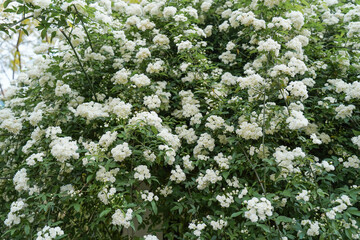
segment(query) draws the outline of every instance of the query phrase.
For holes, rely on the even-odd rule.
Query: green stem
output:
[[[91,89],[92,94],[96,101],[96,95],[94,93],[94,88],[93,83],[90,79],[82,64],[80,59],[72,43],[71,42],[70,38],[65,33],[61,28],[60,30],[61,32],[64,36],[68,42],[72,49],[79,64],[89,83],[90,83]]]
[[[77,14],[84,29],[86,34],[89,41],[90,49],[91,47],[92,52],[94,52],[94,50],[91,39],[86,27],[85,26],[84,21],[83,23],[82,17],[78,11],[75,5],[73,5]]]
[[[14,26],[20,23],[25,20],[30,18],[34,16],[35,15],[30,15],[26,17],[24,17],[20,20],[12,23],[10,24],[4,24],[7,28],[8,29],[9,29]]]
[[[241,147],[242,150],[245,157],[249,163],[256,176],[257,179],[264,193],[265,194],[266,194],[266,190],[262,183],[262,182],[259,176],[255,167],[254,167],[252,162],[248,157],[244,149]]]

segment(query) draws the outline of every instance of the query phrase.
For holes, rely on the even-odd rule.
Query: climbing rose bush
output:
[[[360,51],[360,2],[337,0],[266,0],[144,1],[134,4],[118,0],[84,1],[44,0],[8,1],[4,3],[0,31],[22,30],[21,18],[36,18],[44,42],[34,50],[39,54],[6,93],[6,107],[0,111],[0,165],[1,169],[0,192],[1,239],[157,239],[161,234],[168,239],[359,239],[360,147]],[[10,17],[18,16],[19,22],[9,22]]]

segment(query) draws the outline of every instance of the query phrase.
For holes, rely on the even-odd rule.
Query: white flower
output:
[[[33,4],[38,6],[42,8],[43,9],[48,8],[52,2],[51,0],[32,0],[32,2]]]
[[[331,220],[335,219],[336,215],[336,212],[333,210],[328,211],[330,212],[326,212],[326,216]]]
[[[134,178],[139,180],[142,181],[145,179],[149,179],[151,176],[150,172],[146,165],[140,165],[136,167],[135,166],[134,171],[135,171]]]
[[[137,54],[136,55],[137,60],[140,62],[141,62],[145,59],[152,56],[151,55],[151,54],[149,49],[147,48],[140,48]]]
[[[160,107],[161,105],[161,101],[159,97],[157,96],[159,95],[152,95],[150,96],[145,96],[144,99],[144,105],[148,107],[150,109],[155,109]]]
[[[267,215],[268,216],[272,216],[273,214],[273,208],[270,201],[263,197],[259,199],[260,198],[253,197],[253,198],[247,201],[243,201],[246,203],[248,211],[245,212],[245,217],[249,219],[253,222],[257,222],[260,218],[260,220],[265,220]]]
[[[231,53],[230,51],[227,51],[223,53],[219,56],[220,61],[221,59],[223,63],[228,64],[232,63],[236,58],[236,55]]]
[[[299,30],[304,24],[304,17],[302,13],[298,11],[291,11],[291,12],[286,14],[286,17],[290,18],[290,20],[291,20],[294,27],[295,28]]]
[[[221,207],[226,208],[230,207],[230,206],[234,201],[233,196],[229,195],[217,195],[216,198],[216,200],[220,203]]]
[[[131,73],[130,72],[130,71],[124,68],[122,68],[122,69],[116,72],[114,76],[113,76],[111,80],[116,84],[126,84],[128,81],[128,79]]]
[[[278,56],[280,51],[281,45],[272,39],[270,38],[265,41],[259,41],[258,45],[257,50],[262,51],[271,52],[271,51],[275,53],[275,56]]]
[[[289,123],[289,128],[292,130],[296,130],[307,126],[308,125],[308,121],[304,116],[302,112],[300,111],[293,110],[292,112],[291,110],[291,115],[286,119],[286,123]]]
[[[56,82],[55,95],[60,97],[66,94],[70,94],[72,90],[71,89],[69,85],[68,84],[64,84],[63,81],[59,80]]]
[[[40,109],[31,113],[28,119],[31,125],[34,126],[35,126],[42,120],[43,116],[43,111]]]
[[[53,140],[50,144],[51,149],[51,153],[59,162],[63,163],[68,160],[72,158],[77,159],[79,158],[79,153],[77,153],[78,148],[77,143],[76,141],[71,141],[71,137],[63,137],[61,138],[57,138]]]
[[[360,151],[360,135],[358,136],[352,137],[351,140],[353,144],[357,146]]]
[[[228,222],[226,220],[220,219],[217,221],[211,221],[210,224],[212,226],[213,230],[220,230],[224,228],[224,227],[228,225]]]
[[[26,162],[28,166],[32,166],[36,164],[36,160],[37,162],[41,162],[43,161],[43,157],[46,155],[43,153],[35,153],[37,154],[33,154],[26,159]]]
[[[156,236],[152,235],[145,235],[144,238],[144,240],[159,240]]]
[[[350,156],[352,157],[348,157],[347,161],[343,162],[344,167],[347,168],[351,167],[359,169],[357,168],[360,168],[360,159],[355,155]]]
[[[171,174],[170,179],[172,181],[176,181],[174,182],[178,183],[182,182],[186,180],[186,176],[185,174],[179,165],[177,165],[175,166],[176,170],[171,170]]]
[[[150,83],[151,83],[149,78],[144,74],[136,74],[130,78],[130,82],[131,81],[138,87],[142,87],[150,85]]]
[[[177,134],[180,139],[184,139],[186,140],[188,144],[192,144],[192,143],[196,142],[197,138],[196,133],[195,135],[195,130],[192,128],[187,129],[187,126],[185,125],[181,126],[180,128],[180,126],[176,127],[175,130]]]
[[[222,32],[226,32],[230,26],[228,22],[229,21],[224,21],[223,23],[219,25],[219,31]]]
[[[201,233],[202,230],[205,229],[206,225],[205,223],[201,223],[195,224],[195,221],[193,221],[193,222],[189,224],[189,229],[194,230],[194,235],[198,237],[200,237]]]
[[[143,153],[144,158],[148,161],[150,162],[154,162],[156,158],[156,155],[152,152],[149,150],[145,150]]]
[[[285,146],[281,146],[277,148],[276,147],[274,155],[272,156],[276,159],[275,160],[279,165],[282,169],[283,175],[285,175],[289,173],[297,172],[299,170],[296,168],[297,162],[293,160],[299,157],[303,158],[306,156],[304,152],[299,147],[292,150],[293,151],[288,151],[286,147]]]
[[[207,149],[212,152],[215,146],[215,140],[207,133],[202,133],[197,142],[197,144],[193,151],[194,155],[198,155],[203,149]]]
[[[200,190],[202,190],[209,186],[211,183],[213,184],[217,182],[222,180],[222,178],[219,174],[219,172],[217,169],[216,171],[212,169],[207,169],[205,175],[201,173],[200,174],[198,178],[196,179],[197,185],[198,183],[197,188]]]
[[[319,231],[320,227],[319,226],[319,222],[315,221],[314,223],[310,222],[310,227],[307,231],[307,235],[310,236],[315,236],[319,235]]]
[[[10,211],[7,216],[7,217],[4,222],[5,225],[9,227],[13,226],[14,225],[20,224],[21,220],[24,216],[24,214],[19,214],[19,210],[20,211],[26,207],[27,207],[27,205],[24,201],[24,200],[20,198],[16,201],[11,203],[10,210]]]
[[[145,190],[139,193],[141,193],[141,198],[145,201],[146,201],[150,202],[155,200],[156,201],[160,200],[159,199],[158,196],[157,196],[152,192],[147,191],[149,190]]]
[[[225,157],[223,154],[224,153],[219,153],[218,155],[214,157],[214,159],[221,169],[229,169],[229,164],[230,164],[229,162],[232,158],[232,156]]]
[[[224,119],[219,116],[213,115],[211,115],[211,116],[207,118],[207,124],[206,122],[205,126],[213,130],[215,130],[222,127],[224,125],[225,121]]]
[[[27,182],[28,182],[29,178],[27,176],[27,172],[25,168],[23,168],[16,172],[16,173],[13,178],[13,182],[15,186],[15,190],[19,192],[25,190],[25,191],[29,189],[29,186]]]
[[[192,171],[194,168],[193,162],[191,160],[190,162],[190,157],[191,156],[187,155],[182,158],[183,162],[183,165],[185,169]]]
[[[164,65],[164,61],[160,60],[158,60],[154,63],[149,63],[146,69],[146,72],[151,73],[158,73],[164,70],[163,63]]]
[[[127,119],[131,112],[132,105],[130,103],[126,103],[122,101],[118,98],[110,98],[106,103],[107,111],[116,115],[118,118],[123,119]]]
[[[11,118],[4,119],[0,126],[0,130],[2,128],[7,130],[12,133],[16,135],[20,132],[23,126],[22,125],[22,121],[20,119],[16,119],[15,117]]]
[[[310,191],[305,190],[301,190],[303,191],[301,192],[296,196],[296,200],[302,200],[306,202],[308,202],[310,198],[309,194],[308,196],[309,192]]]
[[[118,208],[112,216],[112,222],[110,222],[114,225],[122,226],[125,228],[129,228],[130,226],[130,221],[131,221],[133,216],[132,215],[133,210],[132,209],[128,209],[126,213],[126,214],[121,210],[119,209]]]
[[[118,162],[122,162],[125,158],[131,156],[132,152],[128,145],[129,144],[125,142],[123,143],[118,145],[111,150],[111,153],[114,158],[114,160]]]
[[[113,132],[108,131],[103,135],[102,135],[99,141],[99,145],[105,148],[106,149],[116,140],[117,136],[118,133],[116,131],[112,133]]]
[[[116,168],[109,171],[105,171],[107,170],[102,166],[99,166],[100,169],[96,172],[96,180],[99,181],[106,183],[104,182],[109,182],[114,183],[116,180],[115,175],[119,172],[119,168]]]
[[[177,44],[176,45],[178,49],[178,53],[181,52],[188,50],[189,50],[193,47],[192,43],[188,40],[184,40],[186,41],[183,41]]]
[[[355,106],[354,105],[350,105],[346,106],[342,104],[340,105],[339,106],[335,108],[335,110],[337,113],[338,114],[334,117],[337,119],[344,119],[348,117],[351,117],[352,115],[352,113],[355,108]]]
[[[172,6],[167,6],[169,7],[165,7],[163,11],[163,14],[165,18],[173,17],[176,14],[177,10],[176,8]]]
[[[37,231],[37,236],[36,240],[51,240],[63,235],[64,235],[64,231],[59,227],[54,227],[54,228],[47,226],[46,225],[43,229],[38,232]]]
[[[290,83],[286,88],[294,97],[300,97],[302,101],[303,100],[308,98],[308,94],[306,85],[301,81],[294,81]]]
[[[102,104],[94,102],[90,102],[86,103],[83,103],[79,105],[78,106],[75,113],[75,116],[80,116],[87,119],[88,120],[92,120],[96,118],[104,117],[108,117],[109,115],[106,111],[106,110]]]
[[[156,35],[153,39],[153,42],[157,45],[161,46],[165,46],[169,45],[170,41],[168,37],[167,36],[162,34],[160,34]]]
[[[212,1],[210,0],[206,1],[204,1],[201,5],[200,7],[203,12],[208,12],[210,9],[212,5]]]
[[[264,0],[264,5],[270,8],[276,7],[274,6],[281,4],[279,3],[286,1],[284,0]]]
[[[262,129],[257,123],[253,123],[243,122],[240,124],[240,128],[236,130],[236,134],[245,139],[254,139],[254,140],[258,139],[263,136]]]
[[[318,145],[322,144],[322,142],[317,136],[314,132],[313,134],[311,134],[310,138],[311,138],[313,143],[316,144],[320,144]]]
[[[153,29],[155,27],[155,23],[151,22],[149,19],[146,19],[142,20],[138,22],[137,21],[137,25],[136,23],[138,29],[142,31],[149,30]]]

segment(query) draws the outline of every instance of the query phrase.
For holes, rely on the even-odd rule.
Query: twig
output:
[[[89,83],[90,83],[92,94],[96,101],[96,97],[94,93],[94,88],[93,84],[84,68],[82,63],[81,62],[81,61],[73,45],[71,42],[70,38],[65,33],[61,28],[60,31],[64,36],[68,42],[72,49],[79,64]]]
[[[35,15],[30,15],[27,17],[25,17],[18,21],[11,24],[3,24],[5,25],[9,25],[7,26],[8,28],[8,29],[20,23],[25,20],[30,18],[34,16]]]
[[[21,55],[19,49],[19,45],[20,47],[22,33],[20,29],[19,32],[19,34],[16,46],[15,56],[14,59],[13,74],[13,81],[15,77],[15,71],[16,57],[18,54],[19,64],[19,69],[21,72]]]
[[[3,96],[4,98],[5,96],[5,94],[2,87],[1,82],[0,85],[0,89],[1,93]]]
[[[254,166],[253,165],[252,161],[249,159],[244,149],[241,146],[241,150],[242,149],[245,156],[247,160],[251,166],[252,170],[254,171],[258,181],[259,182],[262,189],[265,195],[266,193],[266,191],[258,174]]]
[[[264,93],[263,102],[263,116],[262,131],[263,135],[262,140],[262,149],[264,159],[265,157],[265,128],[266,116],[265,118],[266,110],[266,87],[264,87],[264,91],[263,95]],[[264,183],[266,180],[265,174],[264,177]],[[266,192],[266,185],[264,187]],[[265,173],[264,174],[267,172],[265,170]]]
[[[84,23],[82,19],[82,17],[78,11],[75,5],[73,5],[78,16],[84,29],[86,34],[89,41],[90,49],[91,47],[92,52],[94,52],[94,50],[91,39],[86,27],[85,27]]]

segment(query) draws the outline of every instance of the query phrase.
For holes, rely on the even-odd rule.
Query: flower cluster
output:
[[[248,211],[245,212],[245,217],[249,219],[253,222],[256,222],[260,220],[264,221],[266,218],[272,216],[274,208],[272,206],[270,201],[263,197],[259,199],[259,198],[254,197],[251,199],[243,202],[247,205],[246,207]]]
[[[132,209],[128,209],[125,214],[121,209],[117,209],[113,215],[112,216],[112,222],[110,222],[114,225],[122,226],[126,228],[129,228],[130,226],[130,221],[131,221],[133,217],[132,212],[133,214],[133,210]]]
[[[359,1],[314,0],[309,4],[303,0],[265,0],[261,1],[213,0],[178,1],[146,0],[133,1],[27,0],[23,1],[5,1],[0,16],[0,32],[37,34],[36,27],[44,43],[33,47],[36,54],[29,67],[23,65],[20,75],[15,72],[12,86],[5,91],[4,106],[0,111],[0,218],[4,220],[4,226],[0,226],[0,235],[6,239],[27,239],[39,237],[47,239],[111,239],[116,236],[133,234],[133,238],[157,239],[162,233],[164,239],[176,237],[183,239],[253,239],[360,238],[359,204],[360,138],[359,126],[360,72]]]
[[[37,232],[37,236],[36,240],[47,240],[56,239],[56,237],[60,237],[60,236],[64,235],[64,231],[59,227],[54,227],[54,228],[47,226],[45,226],[41,231]]]

